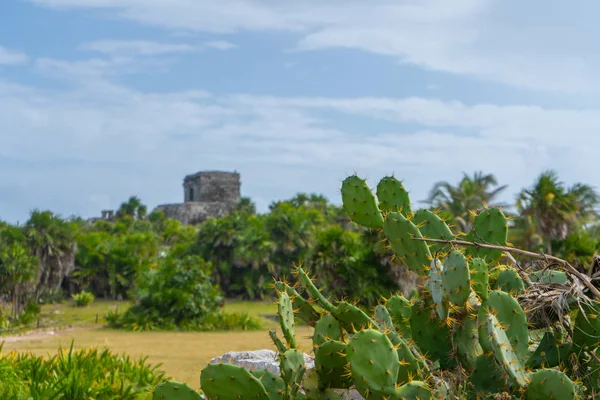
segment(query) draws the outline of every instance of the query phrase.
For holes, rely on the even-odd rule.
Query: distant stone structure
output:
[[[101,217],[95,217],[89,218],[88,217],[87,222],[91,224],[95,223],[99,221],[113,221],[115,217],[115,213],[114,210],[101,210]]]
[[[211,217],[217,218],[229,214],[239,202],[241,197],[241,191],[240,174],[236,172],[212,171],[203,171],[185,176],[183,183],[184,195],[184,203],[158,205],[155,209],[157,211],[162,211],[167,217],[178,220],[183,224],[188,225],[198,224],[206,220]]]

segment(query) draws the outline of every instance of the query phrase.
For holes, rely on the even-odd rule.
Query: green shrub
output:
[[[86,307],[93,303],[95,299],[94,295],[91,293],[86,291],[82,291],[81,293],[75,294],[72,295],[73,300],[74,300],[77,307]]]
[[[126,355],[113,354],[108,350],[101,351],[94,349],[73,350],[73,342],[68,350],[60,349],[58,353],[48,358],[27,353],[11,352],[3,355],[0,345],[0,398],[17,400],[36,399],[54,399],[58,400],[77,399],[115,399],[128,400],[148,398],[147,391],[164,380],[164,373],[159,370],[160,364],[153,366],[146,363],[146,357],[135,360]]]
[[[108,327],[138,331],[159,330],[182,330],[201,331],[206,330],[255,329],[260,328],[260,320],[251,317],[246,314],[223,314],[221,309],[222,297],[219,288],[211,282],[211,264],[196,256],[186,256],[182,258],[170,257],[159,260],[157,268],[144,273],[139,281],[135,294],[135,303],[123,313],[110,312],[105,316]]]

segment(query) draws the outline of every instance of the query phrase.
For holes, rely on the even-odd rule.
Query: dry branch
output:
[[[576,277],[593,293],[596,298],[600,299],[600,291],[591,283],[591,279],[578,271],[568,262],[560,258],[542,253],[536,253],[524,250],[503,246],[479,243],[460,240],[449,240],[425,238],[413,238],[413,240],[417,240],[429,242],[444,243],[452,245],[465,246],[471,246],[496,250],[505,252],[518,254],[536,259],[556,262],[564,268],[566,272]]]

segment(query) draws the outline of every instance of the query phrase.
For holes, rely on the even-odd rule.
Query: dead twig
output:
[[[600,299],[600,292],[591,282],[590,278],[576,270],[570,263],[557,257],[541,253],[536,253],[524,250],[503,246],[494,245],[458,240],[450,240],[412,237],[412,239],[422,241],[448,244],[462,246],[471,246],[483,248],[518,254],[537,259],[547,261],[549,260],[554,261],[562,266],[569,273],[576,277],[593,293],[596,298]]]

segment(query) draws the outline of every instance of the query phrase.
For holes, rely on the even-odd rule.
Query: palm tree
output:
[[[521,191],[517,197],[517,208],[522,217],[532,217],[538,234],[545,240],[548,255],[552,252],[551,240],[563,240],[578,227],[582,227],[591,222],[597,220],[598,215],[596,208],[600,200],[598,194],[589,186],[578,183],[567,190],[559,180],[556,172],[550,170],[542,172],[531,187]]]
[[[33,210],[24,228],[27,236],[29,246],[33,254],[39,260],[40,268],[34,290],[36,300],[45,292],[58,290],[64,278],[70,274],[75,267],[74,263],[77,246],[75,237],[77,227],[76,223],[67,221],[49,211]]]
[[[439,209],[453,219],[459,232],[469,233],[475,216],[471,213],[481,207],[485,204],[502,207],[507,205],[499,203],[492,204],[500,193],[506,189],[507,185],[498,186],[498,183],[494,175],[488,174],[479,171],[474,173],[472,177],[464,173],[462,179],[456,187],[445,181],[436,183],[430,193],[428,199],[423,202],[430,205],[433,208]]]
[[[127,202],[123,202],[120,206],[116,213],[117,218],[121,218],[129,216],[134,219],[141,220],[146,218],[147,214],[147,206],[142,203],[140,199],[136,196],[131,196]]]

